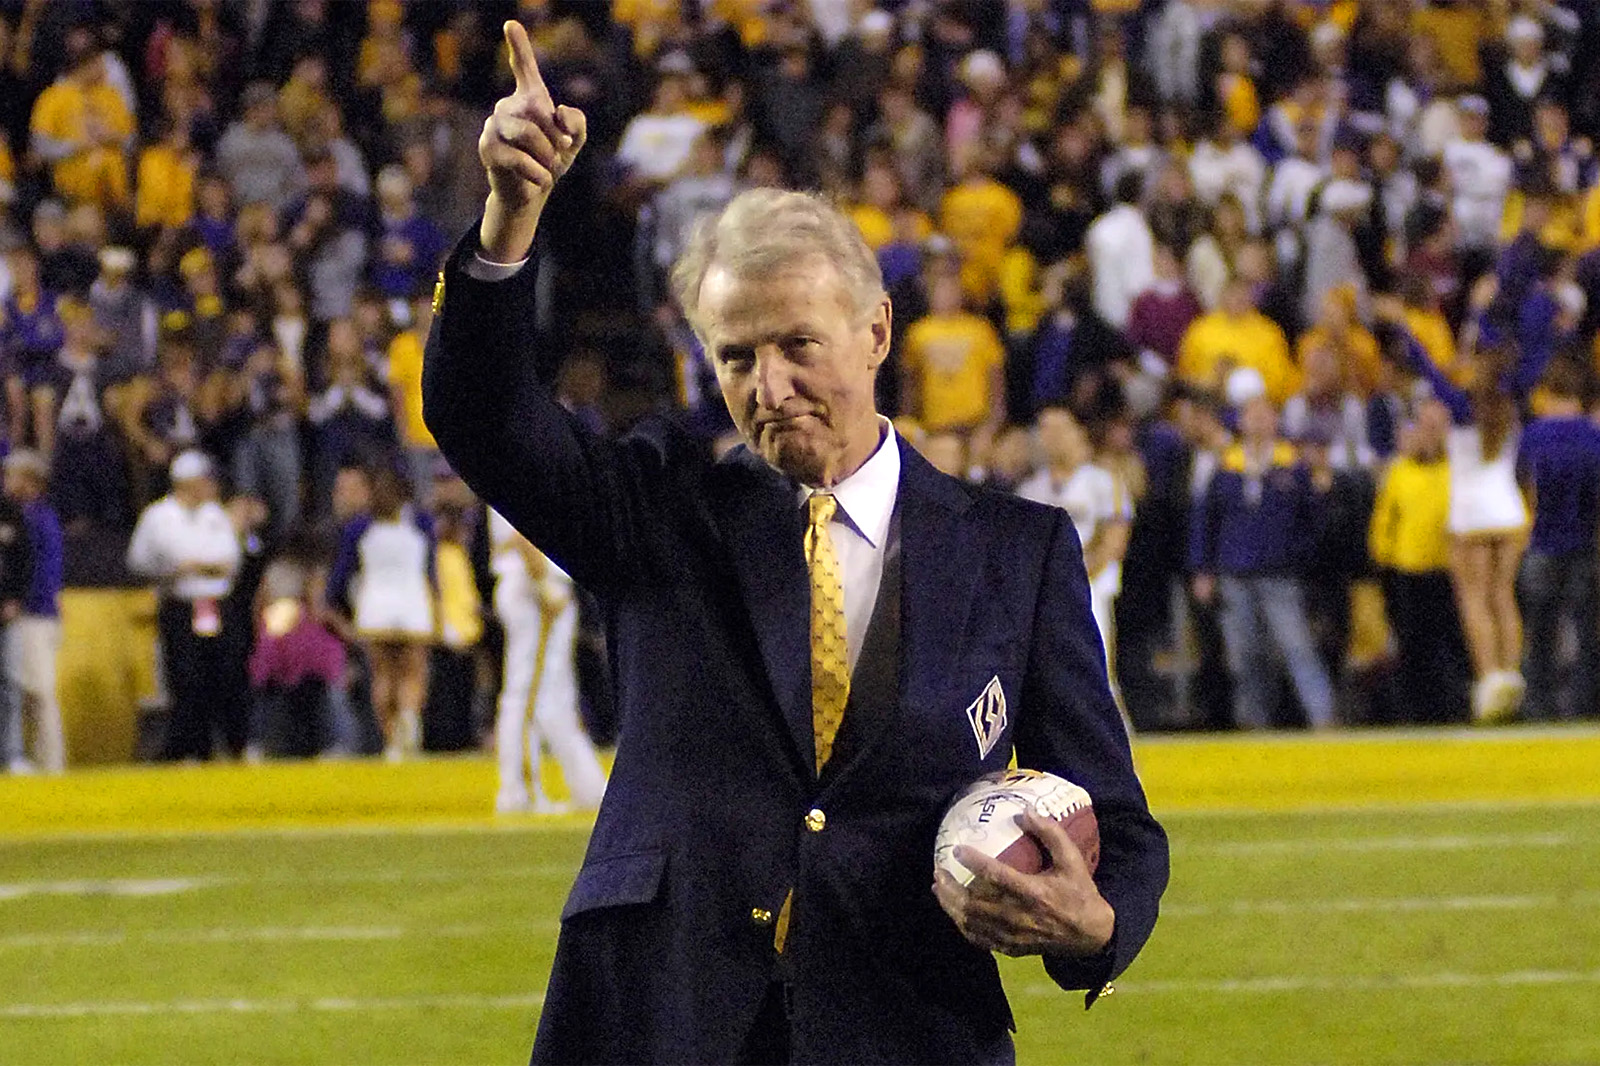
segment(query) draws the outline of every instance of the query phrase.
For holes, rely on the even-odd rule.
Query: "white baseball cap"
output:
[[[208,456],[199,450],[191,449],[183,452],[173,459],[169,469],[170,480],[174,483],[210,477],[212,473],[212,463]]]

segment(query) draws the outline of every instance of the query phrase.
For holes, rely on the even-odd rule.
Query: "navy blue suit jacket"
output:
[[[1128,965],[1152,931],[1169,866],[1164,833],[1149,813],[1107,681],[1078,542],[1067,513],[965,485],[939,473],[903,444],[899,505],[903,578],[899,700],[866,743],[819,779],[814,769],[809,678],[809,588],[795,485],[742,448],[720,463],[670,421],[647,423],[617,443],[597,438],[559,405],[540,379],[531,349],[534,266],[505,282],[477,282],[459,267],[471,238],[453,255],[424,365],[424,415],[446,456],[472,487],[604,604],[621,722],[615,768],[581,869],[569,898],[533,1057],[536,1062],[716,1062],[736,1059],[775,971],[771,917],[794,887],[793,919],[785,957],[793,979],[792,1055],[795,1062],[973,1062],[1009,1052],[1010,1013],[992,955],[966,942],[930,892],[934,830],[950,797],[980,774],[1005,768],[1014,748],[1020,765],[1055,772],[1084,786],[1094,798],[1103,845],[1096,882],[1117,913],[1113,944],[1097,958],[1046,957],[1044,966],[1062,987],[1095,990]],[[1009,708],[1003,735],[984,757],[965,710],[998,677]],[[820,832],[803,824],[813,808],[826,815]]]

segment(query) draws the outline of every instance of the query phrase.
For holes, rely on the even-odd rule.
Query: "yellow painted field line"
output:
[[[1154,808],[1161,814],[1300,811],[1432,805],[1600,803],[1600,730],[1513,729],[1496,731],[1375,732],[1317,735],[1142,739],[1136,746],[1137,763]],[[58,778],[0,778],[0,835],[11,837],[259,830],[364,831],[546,827],[571,831],[587,826],[586,815],[496,820],[491,811],[496,772],[490,758],[474,755],[395,765],[364,761],[90,769]],[[556,766],[547,763],[544,774],[554,796],[564,794]]]

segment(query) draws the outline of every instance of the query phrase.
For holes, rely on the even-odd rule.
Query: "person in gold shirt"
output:
[[[865,166],[860,183],[858,200],[846,212],[860,231],[869,248],[876,252],[896,238],[896,217],[906,206],[899,176],[887,161],[871,161]],[[932,233],[932,224],[926,213],[909,206],[914,218],[913,238],[919,243],[926,240]]]
[[[103,55],[89,36],[69,36],[69,54],[73,56],[65,73],[38,96],[30,120],[30,153],[37,162],[49,166],[56,194],[71,203],[92,202],[104,208],[127,206],[130,197],[126,152],[134,131],[134,119],[120,93],[107,80]]]
[[[949,430],[968,431],[985,425],[996,426],[1004,420],[1004,351],[998,334],[987,320],[964,310],[959,275],[947,269],[930,279],[930,313],[909,327],[902,369],[902,408],[931,433]]]
[[[1007,248],[1016,238],[1022,222],[1022,203],[1016,193],[992,177],[993,159],[985,148],[974,146],[958,163],[959,181],[944,194],[939,211],[939,229],[954,242],[962,256],[961,281],[963,292],[974,306],[985,306],[993,295],[999,270]]]
[[[1397,642],[1396,696],[1399,706],[1419,721],[1457,721],[1465,717],[1469,666],[1456,608],[1450,571],[1450,539],[1447,529],[1449,502],[1449,462],[1444,448],[1451,416],[1441,403],[1429,400],[1418,412],[1415,422],[1401,430],[1400,455],[1382,476],[1369,530],[1368,551],[1380,571],[1387,615]]]
[[[158,127],[158,139],[140,153],[137,171],[135,219],[139,229],[182,229],[193,218],[195,205],[194,195],[198,155],[191,149],[188,128],[163,117]]]
[[[1324,298],[1317,324],[1302,335],[1296,346],[1296,363],[1303,372],[1309,352],[1323,348],[1330,349],[1335,355],[1348,385],[1363,400],[1371,396],[1382,374],[1382,357],[1377,338],[1356,319],[1355,293],[1349,286],[1343,286],[1329,291]]]
[[[1234,277],[1224,289],[1220,308],[1193,321],[1180,343],[1175,370],[1179,380],[1202,389],[1219,390],[1232,368],[1251,367],[1260,373],[1273,404],[1280,407],[1298,388],[1300,375],[1289,355],[1288,343],[1280,327],[1255,308],[1249,283]]]
[[[421,390],[424,347],[432,319],[431,297],[420,296],[412,302],[412,327],[397,334],[389,345],[387,353],[387,381],[399,439],[406,455],[410,476],[417,498],[424,498],[438,464],[438,447],[423,418]]]

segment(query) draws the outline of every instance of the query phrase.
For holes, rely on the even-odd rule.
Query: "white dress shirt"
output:
[[[127,551],[127,564],[132,571],[162,581],[164,595],[183,600],[219,599],[228,595],[241,558],[240,540],[224,508],[213,500],[189,509],[170,494],[150,504],[140,516]],[[224,568],[225,576],[176,575],[185,564]]]
[[[839,563],[844,599],[848,660],[853,675],[881,586],[891,519],[898,496],[901,460],[895,432],[887,419],[880,418],[883,436],[876,451],[860,468],[829,490],[802,487],[799,495],[802,506],[813,493],[831,491],[838,505],[827,529]]]

